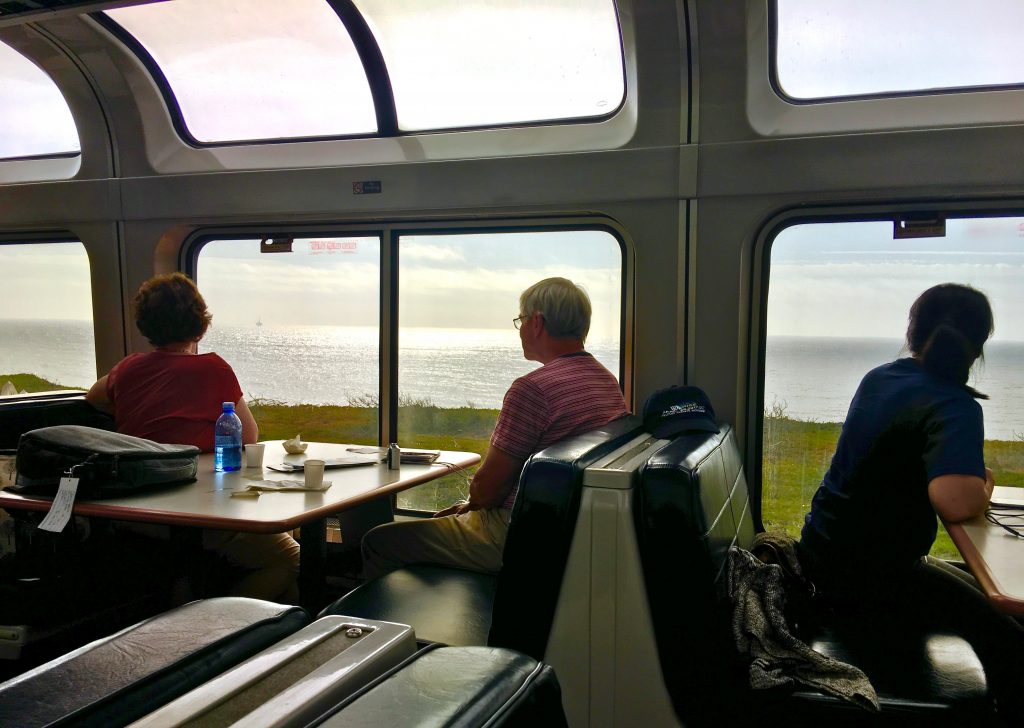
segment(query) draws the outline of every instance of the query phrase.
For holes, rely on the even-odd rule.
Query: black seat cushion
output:
[[[719,433],[682,435],[650,458],[642,473],[636,496],[635,518],[645,582],[663,675],[678,716],[694,725],[772,715],[791,724],[886,722],[890,720],[925,723],[952,722],[986,714],[986,685],[979,661],[970,646],[957,636],[935,631],[922,623],[880,624],[821,610],[803,624],[796,635],[820,652],[861,668],[879,693],[883,713],[875,718],[836,699],[806,690],[788,696],[753,694],[747,687],[746,668],[735,654],[729,622],[732,607],[722,600],[727,552],[731,545],[749,548],[755,535],[742,464],[732,429],[725,425]]]
[[[407,624],[413,627],[419,639],[451,645],[485,645],[491,623],[491,613],[497,581],[497,576],[446,567],[423,564],[410,566],[384,575],[357,588],[323,610],[319,616],[339,615]]]
[[[561,704],[559,685],[552,669],[528,657],[509,650],[485,647],[446,647],[423,650],[338,706],[313,725],[338,728],[420,725],[473,727],[480,726],[566,726]]]
[[[948,720],[980,720],[989,710],[986,681],[981,664],[971,646],[959,636],[939,631],[905,620],[886,622],[870,621],[857,616],[828,612],[817,615],[815,623],[801,627],[799,636],[815,650],[835,659],[855,665],[865,672],[879,696],[883,717],[897,718],[927,725]],[[796,710],[807,715],[819,714],[823,703],[832,703],[831,710],[836,709],[836,701],[812,692],[800,691],[793,698],[802,705]]]
[[[67,392],[32,395],[0,398],[0,449],[15,449],[22,433],[35,429],[58,425],[80,425],[109,430],[114,430],[114,421],[112,417],[95,409],[85,401],[84,394],[71,394]]]
[[[8,728],[48,725],[103,726],[123,725],[143,716],[309,623],[308,614],[300,608],[245,598],[222,598],[192,602],[88,645],[0,685],[0,724]]]

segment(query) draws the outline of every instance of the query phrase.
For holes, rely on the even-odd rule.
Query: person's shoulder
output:
[[[119,361],[111,370],[111,374],[119,374],[147,364],[152,359],[151,352],[145,353],[139,352],[129,354]]]
[[[212,352],[206,352],[191,358],[200,366],[220,369],[233,370],[229,363],[216,353]]]

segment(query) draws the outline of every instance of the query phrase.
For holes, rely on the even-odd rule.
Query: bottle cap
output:
[[[222,402],[222,411],[234,411],[234,402]]]

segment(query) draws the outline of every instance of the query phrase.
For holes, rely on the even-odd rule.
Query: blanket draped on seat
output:
[[[729,550],[727,566],[728,596],[733,606],[732,631],[735,645],[740,655],[750,659],[749,674],[750,687],[759,690],[802,685],[842,699],[870,711],[879,711],[877,694],[865,674],[855,667],[820,654],[792,635],[783,613],[786,599],[784,569],[779,563],[764,563],[750,552],[734,546]],[[784,563],[799,575],[799,566],[793,554],[786,554],[783,547]],[[779,538],[759,533],[760,541],[771,541],[772,551],[779,551]],[[753,548],[757,552],[759,543],[756,539]]]

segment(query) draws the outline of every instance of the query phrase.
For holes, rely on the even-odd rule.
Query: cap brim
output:
[[[687,421],[667,422],[659,425],[650,430],[651,434],[660,439],[667,439],[682,434],[690,432],[705,432],[716,433],[721,430],[718,424],[705,419],[692,419]]]

